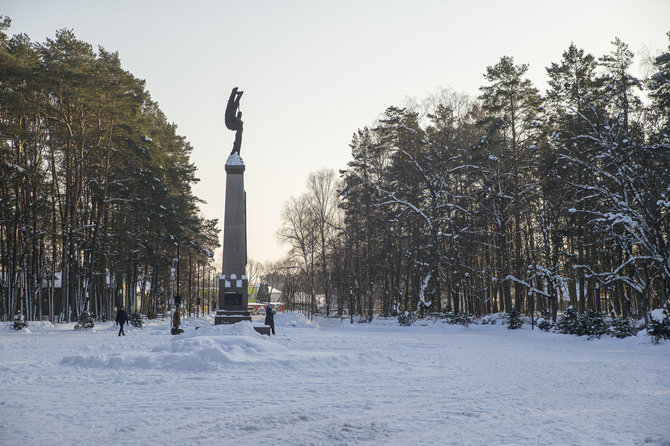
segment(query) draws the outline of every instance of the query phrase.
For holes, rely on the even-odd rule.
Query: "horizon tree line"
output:
[[[119,55],[99,48],[97,52],[87,43],[77,39],[71,30],[61,30],[43,43],[32,42],[26,34],[7,36],[10,19],[3,17],[0,30],[0,318],[7,320],[19,312],[29,319],[73,321],[86,311],[102,319],[113,319],[113,309],[121,305],[153,317],[169,308],[173,283],[170,273],[181,247],[183,270],[191,273],[182,280],[191,292],[191,274],[204,294],[204,268],[209,265],[215,248],[219,246],[217,221],[201,218],[197,206],[202,201],[192,194],[196,168],[189,159],[192,147],[169,121],[145,89],[145,82],[122,70]]]
[[[350,145],[352,158],[337,180],[332,169],[311,173],[306,193],[285,203],[278,237],[290,246],[288,257],[267,269],[267,279],[292,291],[284,294],[287,301],[311,315],[317,312],[317,295],[323,296],[325,314],[351,312],[370,319],[375,314],[465,312],[480,315],[517,309],[524,312],[548,310],[555,321],[558,311],[572,304],[581,314],[589,309],[625,318],[647,316],[650,309],[667,306],[670,287],[670,47],[653,60],[653,74],[642,80],[630,74],[634,55],[618,37],[611,52],[598,58],[571,44],[559,60],[547,68],[549,89],[542,95],[526,76],[528,66],[506,56],[487,68],[477,99],[445,89],[420,104],[388,107],[374,125],[363,127],[354,134]]]
[[[549,89],[542,95],[526,77],[528,66],[506,56],[487,68],[477,99],[446,89],[419,103],[388,107],[374,125],[362,127],[352,136],[350,163],[339,175],[327,169],[309,174],[306,193],[285,203],[278,237],[290,246],[288,257],[263,268],[262,280],[283,291],[286,307],[314,314],[318,311],[357,314],[370,320],[374,314],[465,312],[480,315],[516,309],[526,313],[547,309],[553,317],[568,304],[620,316],[647,316],[648,309],[667,305],[670,288],[669,205],[670,127],[670,47],[653,61],[653,73],[644,80],[632,76],[633,53],[617,38],[610,53],[597,58],[572,44],[547,70]],[[2,317],[5,321],[20,311],[30,319],[75,320],[84,311],[103,319],[112,317],[113,307],[123,304],[152,317],[168,308],[174,282],[169,272],[177,259],[177,284],[183,283],[189,312],[204,312],[211,297],[212,252],[219,244],[217,221],[202,218],[190,186],[198,180],[189,156],[192,149],[143,88],[145,83],[122,69],[118,54],[94,49],[66,29],[39,45],[24,35],[6,36],[11,21],[5,17],[0,26],[0,280]]]

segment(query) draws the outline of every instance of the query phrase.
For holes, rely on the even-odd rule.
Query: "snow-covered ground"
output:
[[[439,322],[422,322],[410,327],[400,327],[395,320],[377,319],[370,324],[349,324],[349,320],[319,319],[311,322],[294,313],[276,315],[277,336],[270,338],[256,334],[248,323],[215,327],[211,318],[184,320],[185,334],[171,337],[168,321],[152,321],[142,329],[126,328],[127,336],[118,338],[114,323],[98,324],[92,331],[74,330],[72,324],[32,323],[29,329],[15,332],[5,322],[0,329],[0,444],[13,445],[359,445],[601,445],[670,444],[670,342],[654,345],[646,334],[626,339],[605,338],[597,340],[533,331],[526,327],[513,331],[499,325],[452,326]]]

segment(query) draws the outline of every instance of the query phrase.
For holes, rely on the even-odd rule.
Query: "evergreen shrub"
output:
[[[573,306],[569,306],[563,315],[557,319],[556,326],[556,332],[564,334],[577,334],[579,330],[579,323],[578,316],[577,312]]]
[[[599,338],[608,332],[608,326],[602,317],[601,313],[597,313],[592,310],[589,310],[578,317],[578,335],[586,335],[590,338]]]
[[[416,314],[408,311],[406,311],[398,314],[398,323],[402,326],[410,326],[414,322],[418,319],[417,318]]]
[[[630,319],[621,319],[615,318],[609,328],[609,334],[614,337],[619,338],[623,338],[636,335],[638,331],[635,322]]]
[[[648,334],[654,337],[654,342],[658,343],[662,339],[670,339],[670,318],[667,309],[656,309],[651,312],[650,328],[649,326],[648,330]]]
[[[556,332],[566,334],[573,334],[579,336],[587,336],[590,338],[599,338],[604,334],[608,333],[609,329],[608,325],[603,318],[601,313],[596,313],[592,309],[581,315],[578,315],[574,307],[570,306],[558,320],[556,324]]]
[[[19,311],[14,317],[13,319],[12,328],[17,331],[22,329],[28,327],[28,323],[26,320],[24,315]]]
[[[520,329],[523,325],[523,320],[521,315],[519,311],[513,306],[508,315],[507,329]]]
[[[77,324],[75,325],[75,329],[92,329],[95,325],[94,315],[84,310],[80,315]]]
[[[551,313],[549,309],[544,309],[541,313],[541,318],[539,319],[537,324],[538,328],[542,330],[547,332],[551,330],[554,326],[553,322],[551,318]]]
[[[129,324],[133,326],[138,328],[142,328],[143,324],[143,320],[142,316],[140,312],[132,312],[129,316],[128,320]]]
[[[548,319],[541,318],[538,322],[537,324],[538,328],[546,332],[550,332],[554,325],[551,320],[551,319],[546,320]]]
[[[454,314],[449,318],[447,320],[448,324],[461,325],[466,327],[474,321],[474,316],[470,314],[464,312],[460,312],[458,314]]]

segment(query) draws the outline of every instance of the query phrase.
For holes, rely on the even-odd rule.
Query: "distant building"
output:
[[[249,286],[249,301],[250,303],[254,302],[267,303],[267,299],[262,297],[263,292],[261,290],[262,285],[259,283]],[[266,290],[270,296],[270,303],[280,302],[282,297],[282,291],[275,288],[270,288]],[[260,300],[259,299],[259,294],[261,295]]]

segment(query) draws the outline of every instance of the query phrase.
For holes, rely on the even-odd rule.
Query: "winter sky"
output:
[[[72,28],[79,39],[120,54],[123,68],[146,82],[146,87],[167,117],[193,146],[192,160],[198,168],[200,183],[194,186],[194,194],[208,202],[201,207],[204,217],[223,219],[225,183],[224,164],[234,141],[234,133],[225,128],[223,117],[229,92],[235,85],[245,92],[240,104],[245,128],[241,152],[246,168],[248,255],[256,261],[279,260],[285,250],[276,239],[283,202],[304,192],[307,175],[322,168],[343,169],[350,158],[349,144],[356,129],[372,124],[389,105],[402,105],[409,97],[419,101],[444,86],[476,97],[486,67],[496,64],[502,55],[513,56],[516,63],[529,63],[529,77],[542,92],[546,87],[545,66],[558,61],[571,42],[597,56],[610,52],[615,35],[621,38],[636,54],[636,71],[644,75],[643,55],[655,55],[668,46],[670,1],[658,0],[470,1],[442,0],[234,1],[130,0],[98,1],[76,0],[0,0],[0,13],[13,19],[9,34],[26,33],[37,43],[54,36],[57,29]]]

